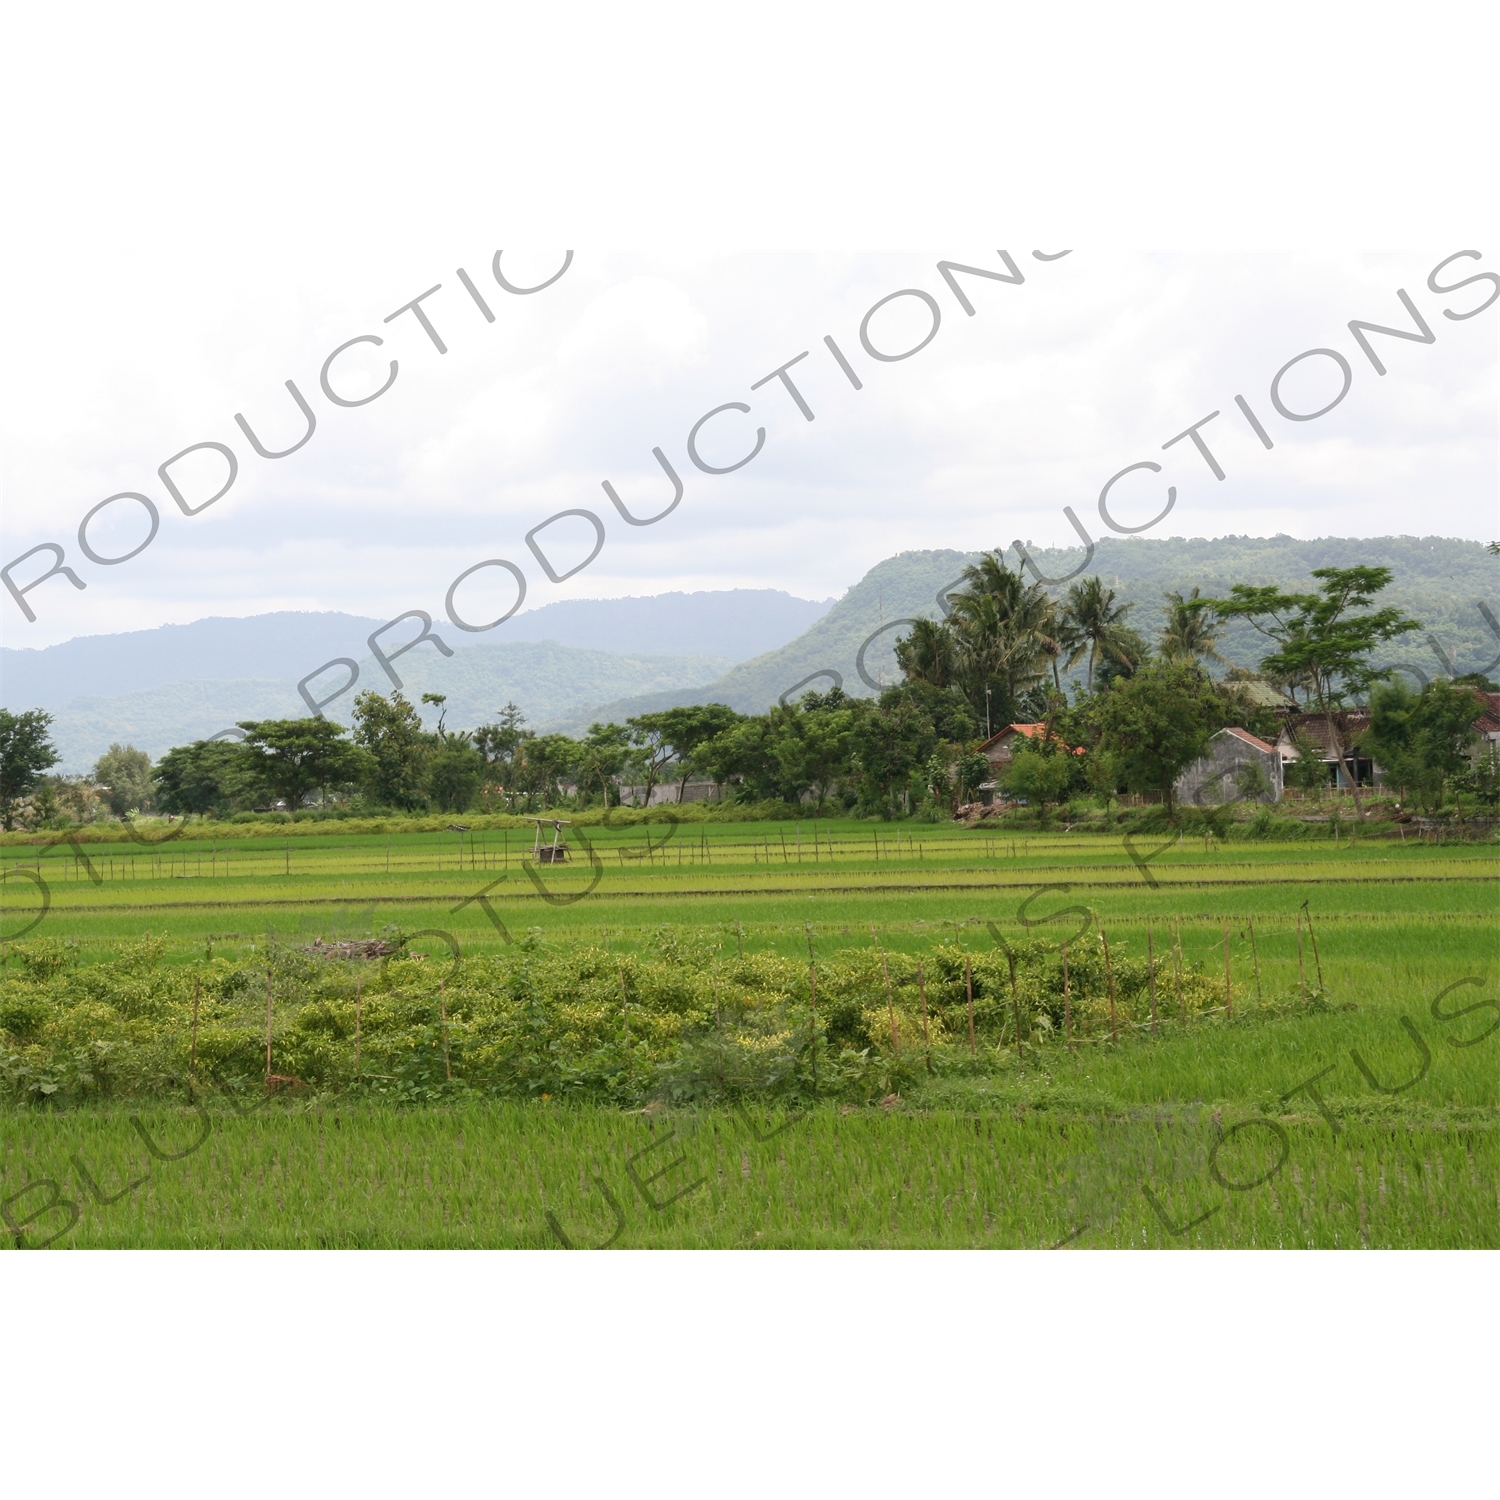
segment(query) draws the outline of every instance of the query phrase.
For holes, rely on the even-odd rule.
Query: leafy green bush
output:
[[[865,1101],[895,1091],[919,1069],[942,1073],[1003,1069],[1024,1048],[1127,1034],[1150,1023],[1152,970],[1127,942],[1112,948],[1113,1015],[1102,940],[1087,932],[1069,946],[1066,979],[1056,945],[1030,940],[976,952],[941,943],[917,955],[858,949],[817,964],[815,997],[808,965],[767,952],[742,956],[663,926],[645,953],[622,956],[591,946],[549,947],[535,931],[498,957],[452,961],[408,953],[376,963],[340,962],[273,945],[250,960],[164,966],[162,939],[147,935],[102,964],[68,967],[60,946],[26,945],[25,966],[0,982],[0,1079],[16,1099],[180,1096],[191,1071],[200,1088],[260,1093],[264,1085],[267,999],[272,1001],[272,1072],[320,1094],[372,1094],[410,1103],[466,1094],[587,1099],[621,1104],[756,1095],[795,1101],[818,1096]],[[1223,1004],[1222,981],[1189,965],[1178,974],[1162,952],[1153,968],[1159,1016],[1202,1016]]]

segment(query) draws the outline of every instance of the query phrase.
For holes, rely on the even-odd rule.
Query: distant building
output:
[[[621,785],[619,789],[621,804],[630,807],[673,805],[679,803],[679,786],[675,778],[658,783],[652,788],[649,803],[645,801],[646,789],[644,785],[636,786]],[[721,788],[711,781],[700,781],[688,780],[680,801],[686,803],[721,800]]]
[[[1045,721],[1033,723],[1013,723],[1006,726],[981,744],[978,750],[990,761],[991,777],[976,788],[982,793],[984,802],[994,803],[1001,783],[1008,772],[1017,749],[1025,748],[1026,742],[1043,739],[1047,727]],[[1073,754],[1085,754],[1081,748]]]
[[[1500,692],[1486,692],[1475,690],[1484,703],[1484,711],[1476,722],[1474,727],[1492,747],[1500,747]]]
[[[1367,709],[1338,710],[1329,715],[1318,712],[1289,713],[1283,716],[1276,748],[1284,764],[1300,760],[1299,742],[1327,766],[1328,784],[1343,789],[1349,786],[1348,777],[1340,763],[1339,744],[1344,747],[1344,756],[1360,786],[1380,785],[1385,774],[1368,755],[1361,755],[1353,747],[1370,726],[1370,715]],[[1333,725],[1332,737],[1329,728],[1329,718]]]
[[[1282,767],[1283,759],[1277,747],[1240,728],[1224,728],[1212,737],[1208,754],[1185,769],[1175,782],[1175,795],[1180,802],[1214,806],[1238,800],[1272,802],[1279,800],[1283,789]],[[1258,793],[1247,793],[1244,788],[1246,773],[1252,766],[1263,772],[1264,786]]]

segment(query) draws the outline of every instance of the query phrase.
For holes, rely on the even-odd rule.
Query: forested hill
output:
[[[1314,567],[1389,566],[1395,579],[1380,599],[1423,622],[1424,631],[1409,635],[1379,658],[1383,664],[1405,662],[1432,676],[1439,660],[1426,637],[1430,633],[1450,655],[1459,673],[1490,667],[1500,653],[1500,643],[1477,608],[1482,601],[1500,621],[1500,561],[1477,542],[1433,537],[1331,538],[1309,539],[1232,537],[1213,539],[1101,539],[1085,576],[1096,572],[1133,608],[1126,622],[1150,640],[1160,627],[1164,592],[1200,589],[1207,595],[1226,593],[1237,581],[1310,591]],[[815,671],[838,672],[846,691],[861,696],[877,691],[856,671],[859,646],[882,625],[907,617],[938,615],[937,591],[953,584],[973,555],[936,550],[903,553],[877,564],[814,626],[785,646],[738,665],[718,681],[691,692],[655,694],[599,705],[590,717],[616,718],[677,703],[719,701],[745,712],[760,712]],[[1231,663],[1254,667],[1266,650],[1266,641],[1245,623],[1227,628],[1220,648]],[[888,628],[866,649],[865,674],[877,685],[899,678],[890,646],[904,628]],[[1064,576],[1084,562],[1084,548],[1030,550],[1034,560],[1048,578]],[[825,690],[835,679],[824,676],[796,691]],[[586,729],[589,714],[558,727]],[[1006,548],[1007,563],[1017,564],[1014,548]],[[1065,595],[1065,583],[1051,592]]]

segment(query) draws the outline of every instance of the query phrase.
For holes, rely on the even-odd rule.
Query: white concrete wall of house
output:
[[[1250,800],[1271,803],[1279,801],[1283,790],[1282,757],[1274,747],[1261,748],[1229,730],[1222,730],[1213,736],[1208,754],[1185,769],[1175,782],[1175,794],[1179,802],[1207,806]],[[1247,796],[1239,784],[1244,773],[1251,766],[1260,768],[1268,788],[1254,797]]]
[[[634,787],[623,786],[619,789],[622,804],[628,806],[651,806],[674,805],[678,803],[678,782],[672,781],[659,784],[652,788],[650,799],[646,801],[644,785]],[[720,800],[719,789],[714,783],[705,781],[689,781],[683,790],[682,803]]]

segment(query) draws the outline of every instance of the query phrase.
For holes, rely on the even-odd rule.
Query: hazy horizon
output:
[[[513,296],[495,276],[492,245],[345,255],[122,248],[102,281],[78,255],[7,254],[13,282],[29,291],[3,303],[7,359],[0,371],[0,484],[4,493],[3,566],[37,545],[61,548],[85,589],[55,575],[24,595],[36,622],[0,592],[0,640],[16,648],[208,618],[323,609],[386,620],[414,608],[440,619],[461,574],[460,617],[482,626],[515,604],[514,566],[527,580],[523,612],[554,601],[771,587],[814,601],[836,595],[886,555],[939,544],[970,552],[1024,538],[1055,547],[1078,541],[1065,506],[1094,539],[1135,527],[1179,536],[1413,534],[1489,540],[1497,478],[1497,314],[1482,311],[1489,261],[1445,244],[1403,253],[1122,253],[943,246],[925,253],[504,252],[499,275],[535,294]],[[79,525],[111,496],[144,496],[160,525],[139,556],[96,564],[79,547]],[[120,497],[88,521],[87,540],[98,559],[122,559],[150,537],[146,504]],[[24,586],[52,565],[40,552],[15,572]]]

